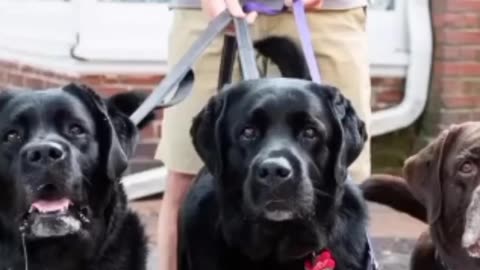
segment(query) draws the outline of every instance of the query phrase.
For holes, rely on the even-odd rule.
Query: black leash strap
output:
[[[235,33],[238,45],[242,68],[242,74],[244,79],[254,79],[259,77],[258,69],[256,71],[255,54],[247,22],[243,19],[233,18],[228,11],[224,11],[210,22],[207,28],[187,52],[171,70],[168,74],[136,111],[132,114],[130,118],[134,124],[140,123],[153,109],[170,107],[177,104],[184,100],[192,91],[194,79],[193,65],[218,35],[222,33],[233,20],[235,25]],[[167,102],[167,96],[174,93],[172,98]]]
[[[237,49],[237,45],[235,36],[227,34],[224,38],[222,54],[220,63],[217,90],[220,91],[226,84],[230,84],[232,81],[234,66],[236,55]]]

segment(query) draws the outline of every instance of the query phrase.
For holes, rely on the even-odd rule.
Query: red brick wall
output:
[[[150,90],[162,79],[162,75],[139,75],[117,74],[109,74],[82,76],[78,76],[55,73],[48,71],[17,63],[7,62],[0,60],[0,89],[16,89],[20,88],[37,89],[60,86],[72,81],[84,83],[92,87],[104,95],[108,96],[119,92],[131,90]],[[152,159],[161,133],[161,113],[159,113],[156,121],[142,132],[142,141],[132,162],[131,171],[133,172],[161,165],[161,163]],[[384,109],[394,105],[401,101],[404,87],[404,80],[399,78],[372,78],[372,84],[374,92],[372,99],[373,109],[375,110]]]
[[[373,93],[372,98],[372,110],[374,111],[386,109],[391,107],[399,103],[403,98],[404,91],[405,85],[405,79],[401,78],[383,78],[373,77],[371,80]]]
[[[480,120],[480,1],[452,0],[431,0],[435,38],[434,38],[435,46],[432,85],[428,109],[429,115],[428,119],[434,122],[433,133],[447,125],[468,120]]]

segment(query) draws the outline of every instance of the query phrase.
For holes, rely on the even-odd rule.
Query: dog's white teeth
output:
[[[82,222],[86,223],[90,223],[90,221],[83,213],[79,213],[79,216]]]

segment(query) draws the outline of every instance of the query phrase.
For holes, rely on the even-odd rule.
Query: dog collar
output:
[[[329,250],[324,250],[324,251],[317,255],[316,253],[312,254],[312,258],[305,261],[305,270],[334,270],[336,265],[336,262],[331,253]]]
[[[317,254],[318,253],[313,253],[311,257],[305,261],[304,266],[304,270],[334,270],[336,265],[336,261],[333,256],[330,250],[326,249]],[[376,260],[369,237],[367,235],[367,253],[366,270],[379,270],[378,264]]]

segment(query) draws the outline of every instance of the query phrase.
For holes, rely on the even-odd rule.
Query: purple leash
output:
[[[318,64],[316,60],[314,50],[312,45],[312,41],[311,34],[306,15],[305,10],[304,4],[302,0],[295,0],[293,3],[293,11],[298,31],[300,37],[303,50],[305,57],[310,73],[313,82],[320,83],[322,82],[319,69]]]
[[[245,12],[250,12],[255,11],[261,14],[274,16],[272,15],[277,15],[285,10],[285,8],[282,4],[282,7],[277,9],[278,8],[273,8],[270,6],[260,2],[251,1],[247,1],[243,6]]]
[[[318,83],[322,82],[318,65],[315,56],[314,50],[312,44],[312,40],[309,27],[307,18],[306,16],[304,4],[302,0],[295,0],[293,3],[293,11],[303,51],[307,64],[312,81]],[[247,1],[243,6],[245,11],[250,12],[255,11],[261,14],[274,16],[286,10],[283,4],[283,1],[280,2],[282,5],[280,8],[273,8],[270,6],[260,2],[252,1]]]

